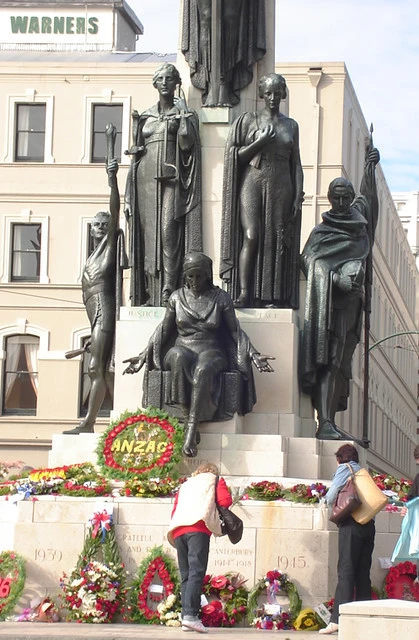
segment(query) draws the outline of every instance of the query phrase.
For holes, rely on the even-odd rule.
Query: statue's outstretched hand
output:
[[[140,371],[144,364],[146,359],[146,355],[145,350],[137,356],[133,357],[123,360],[123,363],[129,363],[129,365],[124,369],[123,374],[132,374],[136,373]]]
[[[274,370],[268,360],[275,360],[275,357],[268,355],[260,354],[255,352],[252,356],[252,360],[259,372],[273,372]]]

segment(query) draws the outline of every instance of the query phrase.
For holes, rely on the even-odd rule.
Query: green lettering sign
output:
[[[39,21],[37,17],[31,17],[30,20],[29,24],[28,33],[40,33],[40,30]]]
[[[59,33],[64,34],[64,18],[62,17],[54,17],[54,34],[55,34]]]
[[[28,17],[26,16],[12,16],[10,17],[11,23],[11,27],[12,33],[27,33]]]
[[[51,18],[47,17],[42,17],[42,33],[52,33],[52,22]]]
[[[76,20],[76,33],[79,34],[85,34],[86,32],[86,23],[85,18],[81,18],[79,16]]]
[[[11,26],[11,31],[15,34],[22,33],[39,34],[37,33],[48,34],[52,33],[57,34],[86,34],[86,19],[83,17],[50,17],[44,16],[40,18],[34,16],[30,17],[26,16],[10,16]],[[97,17],[92,17],[87,20],[88,28],[88,33],[94,35],[98,33],[99,29],[99,21]]]
[[[74,18],[71,17],[67,17],[66,20],[66,33],[69,34],[74,34]]]
[[[98,18],[94,17],[88,19],[89,28],[88,31],[91,34],[97,34],[99,29],[98,28]]]

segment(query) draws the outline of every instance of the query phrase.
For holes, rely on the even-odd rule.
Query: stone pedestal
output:
[[[345,604],[340,606],[339,631],[339,640],[352,640],[360,638],[368,638],[368,640],[398,640],[403,638],[413,640],[419,637],[419,603],[401,600],[391,599],[390,600],[355,602]]]
[[[291,309],[245,309],[237,311],[237,318],[259,352],[276,357],[273,362],[274,372],[261,374],[254,369],[257,398],[257,402],[252,412],[241,419],[237,418],[233,421],[214,423],[202,423],[200,429],[202,433],[224,433],[232,431],[239,433],[280,435],[291,436],[313,436],[315,430],[312,410],[309,401],[299,393],[297,374],[297,367],[299,335],[299,314]],[[151,335],[164,316],[164,308],[136,307],[123,307],[116,329],[115,394],[114,417],[127,410],[133,411],[142,406],[143,371],[133,375],[123,375],[124,367],[123,360],[136,355],[144,349]]]
[[[89,519],[96,511],[102,511],[108,503],[112,504],[115,530],[121,555],[129,573],[133,575],[140,563],[155,545],[163,545],[165,551],[174,556],[174,549],[167,543],[166,534],[173,503],[171,498],[140,499],[119,497],[102,499],[88,498],[84,499],[61,496],[38,496],[36,501],[26,500],[12,505],[0,497],[0,551],[7,532],[7,548],[12,548],[26,559],[27,576],[24,593],[19,605],[27,608],[31,599],[43,593],[53,596],[59,592],[59,579],[63,572],[69,573],[74,567],[82,549]],[[297,588],[305,606],[314,606],[333,596],[336,583],[337,541],[337,528],[329,522],[326,508],[322,505],[305,505],[277,501],[273,502],[243,501],[233,509],[244,520],[244,536],[234,547],[226,537],[211,539],[208,573],[240,572],[247,580],[249,589],[269,570],[276,568],[286,573]],[[348,626],[358,624],[358,613],[364,615],[368,624],[374,607],[380,603],[353,603],[360,609],[346,611],[347,604],[342,609],[342,630],[339,636],[347,640],[361,637],[384,640],[403,637],[412,639],[418,637],[403,627],[403,636],[393,629],[389,635],[382,620],[404,619],[404,605],[413,604],[397,601],[397,607],[380,611],[374,619],[375,628],[383,627],[380,635],[373,635],[363,626]],[[401,519],[398,513],[380,512],[376,519],[377,534],[371,573],[373,586],[381,588],[386,572],[379,561],[379,557],[390,556],[400,532]],[[415,604],[414,619],[417,626],[419,605]],[[342,636],[346,628],[354,629]]]
[[[336,468],[336,460],[334,454],[337,442],[303,438],[292,438],[273,434],[217,433],[208,433],[203,430],[201,434],[201,440],[197,458],[183,458],[179,466],[180,475],[190,475],[202,461],[213,462],[218,466],[222,475],[228,478],[229,484],[239,487],[243,481],[247,483],[267,479],[275,480],[289,486],[300,482],[307,483],[319,480],[326,482],[330,481]],[[73,435],[54,434],[48,461],[48,467],[53,468],[59,466],[88,462],[97,464],[97,456],[95,452],[100,433]],[[360,464],[365,462],[365,450],[360,450]],[[215,427],[221,423],[209,423],[210,427]]]

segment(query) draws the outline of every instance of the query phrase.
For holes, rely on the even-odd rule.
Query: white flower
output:
[[[166,604],[167,608],[171,608],[176,601],[176,595],[172,593],[172,594],[169,595],[166,600]]]
[[[83,578],[79,578],[74,580],[70,583],[71,588],[72,587],[76,587],[80,585],[84,582],[84,580]]]
[[[173,619],[166,621],[166,626],[176,627],[180,627],[181,625],[181,621],[178,619],[175,620]]]

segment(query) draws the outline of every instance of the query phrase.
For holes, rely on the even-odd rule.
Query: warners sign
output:
[[[66,17],[62,16],[53,18],[44,16],[43,17],[29,16],[10,16],[11,30],[13,34],[84,34],[97,34],[99,30],[99,19],[95,17],[86,18],[82,17]]]

